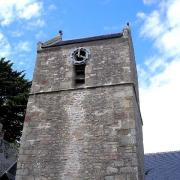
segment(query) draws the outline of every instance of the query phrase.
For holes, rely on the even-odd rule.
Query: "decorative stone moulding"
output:
[[[89,50],[85,49],[87,48],[80,47],[76,49],[71,53],[71,56],[72,62],[75,66],[76,65],[86,64],[86,62],[89,58],[90,54]]]

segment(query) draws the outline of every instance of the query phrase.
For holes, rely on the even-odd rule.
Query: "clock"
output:
[[[88,50],[84,48],[80,47],[80,48],[75,49],[72,54],[71,57],[73,61],[73,64],[77,65],[80,64],[78,65],[82,64],[85,64],[89,57],[89,53],[90,54]]]

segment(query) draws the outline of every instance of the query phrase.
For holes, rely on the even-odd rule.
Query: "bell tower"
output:
[[[134,54],[130,31],[128,26],[123,29],[122,33],[111,34],[86,38],[63,41],[59,35],[46,43],[39,43],[37,53],[37,58],[32,87],[28,103],[27,110],[19,156],[18,166],[16,180],[25,180],[29,179],[48,180],[144,180],[143,158],[142,121],[139,107],[138,86]]]

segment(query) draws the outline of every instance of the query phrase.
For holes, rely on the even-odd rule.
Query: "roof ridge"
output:
[[[145,156],[148,155],[146,156],[151,155],[160,155],[165,154],[176,153],[180,153],[180,151],[176,150],[177,151],[171,151],[161,152],[147,153],[144,154]]]
[[[119,33],[121,32],[117,33],[109,34],[94,36],[81,38],[68,40],[60,40],[56,42],[54,42],[50,44],[46,44],[42,43],[41,44],[40,43],[41,47],[37,49],[43,49],[51,47],[61,46],[64,45],[77,43],[81,43],[90,41],[103,40],[111,38],[117,38],[123,36],[123,33]]]

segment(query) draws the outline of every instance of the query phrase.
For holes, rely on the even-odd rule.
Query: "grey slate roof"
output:
[[[145,154],[145,180],[180,180],[180,151],[176,151],[174,152],[157,153],[153,154]]]
[[[113,33],[115,34],[110,34],[97,36],[84,38],[78,39],[77,39],[62,41],[60,38],[58,42],[57,40],[57,38],[54,42],[52,38],[51,43],[46,43],[48,42],[42,43],[41,48],[44,48],[53,47],[65,45],[77,43],[80,43],[92,41],[102,40],[112,38],[117,38],[122,36],[124,34],[122,33]]]
[[[0,175],[0,180],[15,180],[17,166],[17,162],[13,162],[15,163],[11,165],[2,175],[1,177]]]
[[[0,177],[6,172],[7,172],[10,167],[17,161],[17,149],[13,148],[8,142],[2,139],[0,139]]]

